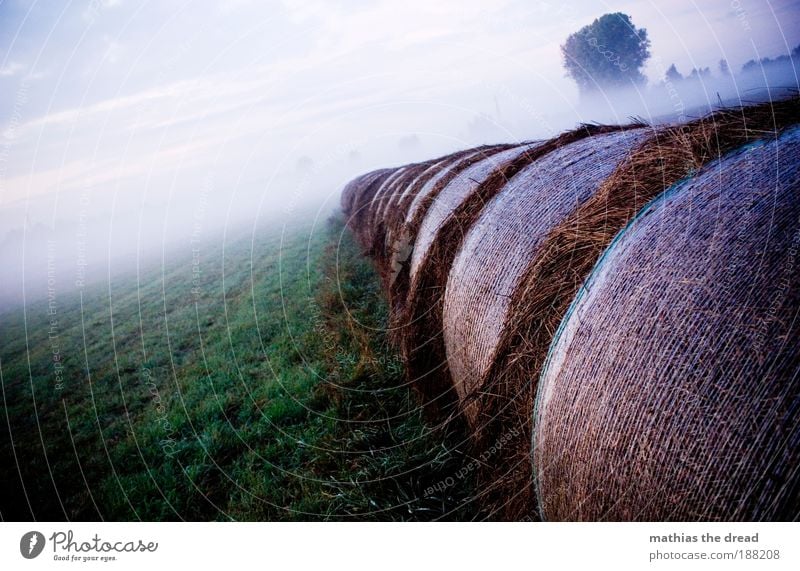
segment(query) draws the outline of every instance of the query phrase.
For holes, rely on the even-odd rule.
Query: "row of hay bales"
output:
[[[479,484],[487,515],[499,519],[545,518],[575,520],[793,519],[800,516],[800,265],[800,130],[800,99],[796,98],[722,111],[678,125],[583,126],[550,140],[470,149],[427,162],[367,173],[345,186],[341,203],[351,229],[378,269],[390,306],[390,336],[404,356],[408,377],[432,415],[466,422],[479,463]]]

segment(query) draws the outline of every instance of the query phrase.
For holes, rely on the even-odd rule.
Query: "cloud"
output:
[[[577,100],[575,86],[562,74],[559,45],[567,35],[609,9],[601,0],[576,1],[569,10],[554,2],[519,0],[366,1],[318,0],[227,0],[213,8],[166,2],[146,4],[90,0],[95,21],[88,27],[78,11],[62,20],[54,9],[51,21],[34,22],[39,35],[19,22],[21,40],[0,72],[0,78],[26,73],[20,62],[46,62],[48,73],[31,87],[6,165],[15,192],[49,192],[59,185],[93,181],[111,186],[116,179],[148,175],[153,149],[168,148],[152,168],[166,173],[176,159],[227,164],[234,173],[248,167],[253,152],[264,169],[283,160],[287,153],[317,157],[338,141],[391,134],[394,140],[420,128],[456,142],[475,116],[494,113],[498,101],[506,114],[522,109],[530,115],[570,109]],[[728,0],[710,1],[699,8],[694,0],[677,0],[666,7],[629,0],[619,7],[651,33],[652,51],[668,64],[675,61],[681,69],[716,64],[723,50],[733,69],[751,56],[753,42],[770,56],[785,52],[772,46],[779,39],[771,9],[787,23],[797,12],[797,0],[773,1],[769,10],[744,1],[756,35],[743,42]],[[61,164],[68,166],[60,179],[57,170]],[[128,166],[119,168],[120,156]]]

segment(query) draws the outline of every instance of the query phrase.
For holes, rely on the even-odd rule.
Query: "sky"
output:
[[[47,228],[64,241],[80,232],[95,232],[102,251],[140,252],[181,238],[202,219],[204,228],[225,226],[257,216],[267,219],[288,218],[305,206],[335,203],[343,183],[360,172],[422,159],[487,142],[524,140],[551,136],[582,121],[627,119],[633,110],[622,104],[599,111],[582,103],[573,82],[564,76],[559,48],[568,35],[606,12],[623,11],[648,32],[653,56],[644,71],[653,86],[671,62],[686,74],[694,67],[716,67],[722,57],[736,70],[748,59],[783,55],[800,43],[800,0],[691,0],[606,2],[602,1],[472,0],[291,0],[159,1],[99,0],[57,2],[0,0],[0,223],[0,261],[20,260],[21,243],[35,239],[37,229]],[[651,107],[637,106],[634,113],[647,116]],[[700,95],[712,100],[714,90],[704,89]]]

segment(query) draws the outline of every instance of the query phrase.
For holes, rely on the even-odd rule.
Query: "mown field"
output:
[[[52,297],[0,315],[0,366],[3,404],[0,426],[0,515],[5,520],[328,520],[351,519],[394,520],[472,519],[480,516],[473,498],[472,464],[457,426],[436,427],[425,421],[411,391],[404,384],[402,364],[386,340],[387,308],[371,265],[361,255],[339,217],[315,226],[308,222],[170,256],[168,261],[85,289],[81,296],[56,276]]]

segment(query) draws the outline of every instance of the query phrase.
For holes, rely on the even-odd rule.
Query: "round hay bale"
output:
[[[340,206],[342,210],[346,215],[349,214],[355,194],[360,191],[361,187],[365,185],[370,177],[374,174],[370,172],[359,176],[347,183],[341,192],[340,201]]]
[[[504,150],[513,147],[513,145],[499,145],[492,147],[484,147],[467,151],[459,160],[449,166],[449,168],[437,174],[428,181],[412,199],[408,209],[404,223],[405,231],[408,235],[415,237],[418,229],[423,220],[428,209],[443,188],[461,172],[476,163]]]
[[[722,153],[756,137],[772,134],[786,125],[798,122],[798,98],[758,106],[723,111],[687,124],[658,130],[621,165],[594,195],[551,231],[526,271],[506,314],[510,316],[502,330],[497,357],[493,362],[479,398],[473,399],[473,406],[479,407],[479,449],[495,449],[498,441],[504,445],[493,457],[494,461],[481,467],[483,481],[499,491],[498,497],[504,502],[503,517],[513,519],[529,515],[524,498],[530,487],[530,411],[539,371],[554,331],[585,277],[614,235],[644,203],[673,183]],[[377,253],[392,252],[393,275],[397,265],[399,280],[389,282],[389,290],[401,292],[391,296],[393,323],[402,323],[398,309],[404,309],[408,284],[408,252],[400,252],[393,246],[412,229],[420,226],[434,198],[461,170],[452,166],[465,159],[463,167],[482,158],[479,148],[442,158],[382,202],[379,218],[386,221],[386,239]],[[343,208],[349,201],[354,212],[358,194],[365,194],[369,205],[386,178],[381,178],[375,186],[360,185],[352,191],[352,198],[342,196]],[[351,228],[372,230],[372,224],[351,224]],[[507,146],[482,151],[485,155],[511,148]],[[506,428],[520,424],[524,429],[510,431]],[[446,159],[449,163],[437,168]]]
[[[404,197],[413,192],[412,189],[419,189],[423,185],[437,172],[441,169],[441,165],[446,164],[451,158],[447,157],[443,159],[439,159],[420,164],[422,168],[416,171],[416,175],[401,185],[396,186],[393,193],[384,201],[382,209],[381,217],[386,223],[390,219]]]
[[[406,174],[414,165],[404,165],[398,168],[393,175],[386,179],[382,185],[376,191],[373,195],[368,206],[368,218],[364,221],[368,224],[374,224],[377,218],[380,206],[386,194],[392,191],[397,181],[403,178]]]
[[[534,159],[526,153],[542,143],[532,143],[518,146],[489,156],[463,170],[446,185],[442,189],[428,207],[416,235],[410,269],[410,278],[412,284],[418,279],[420,268],[428,258],[427,254],[432,245],[437,239],[440,231],[462,204],[466,201],[498,170],[503,170],[505,177],[495,177],[502,187],[506,178],[516,174],[507,170],[508,165],[517,164],[517,171]]]
[[[455,382],[455,388],[471,419],[475,420],[475,403],[466,401],[480,391],[487,372],[495,359],[499,341],[507,319],[507,312],[520,280],[550,230],[556,226],[578,206],[593,194],[604,180],[646,134],[646,128],[605,134],[583,139],[553,151],[530,165],[508,182],[485,208],[464,239],[452,265],[444,297],[444,340],[449,366]]]
[[[656,130],[627,157],[593,195],[550,231],[526,270],[509,305],[494,359],[482,383],[482,395],[472,404],[477,410],[479,432],[483,442],[491,443],[505,437],[507,444],[495,462],[482,469],[480,478],[492,486],[505,518],[514,519],[530,514],[532,503],[530,464],[531,416],[537,381],[554,333],[581,285],[613,238],[644,204],[712,159],[759,137],[777,136],[777,131],[800,120],[798,98],[749,107],[723,110],[683,125]],[[519,427],[509,438],[509,426]],[[506,502],[509,497],[516,497],[515,502]]]
[[[437,193],[436,197],[426,203],[425,215],[420,222],[411,251],[409,269],[399,281],[395,275],[394,288],[393,338],[399,341],[409,379],[422,392],[428,407],[438,411],[450,408],[453,402],[443,351],[436,342],[441,330],[440,308],[424,305],[425,311],[408,314],[405,308],[421,306],[417,298],[433,299],[437,305],[439,296],[431,284],[443,284],[449,271],[447,251],[452,242],[439,242],[438,233],[462,203],[466,201],[496,173],[492,186],[485,189],[487,193],[499,188],[507,178],[534,159],[526,154],[533,145],[520,145],[475,161],[458,173]],[[444,251],[444,256],[429,256],[432,249],[437,253]],[[418,291],[423,288],[427,290],[418,296]]]
[[[457,152],[434,161],[409,183],[400,188],[385,204],[382,217],[383,221],[384,242],[380,250],[382,257],[381,261],[384,290],[389,296],[390,308],[392,304],[391,286],[397,274],[407,262],[410,255],[410,247],[398,237],[402,235],[403,223],[409,207],[414,198],[426,184],[438,174],[448,169],[468,155],[485,149],[484,148]]]
[[[390,248],[395,244],[403,229],[405,220],[412,202],[420,192],[436,175],[442,175],[454,165],[473,154],[480,153],[488,155],[510,147],[510,145],[494,145],[460,151],[446,156],[435,162],[399,195],[387,213],[387,247]],[[402,262],[407,262],[406,258]]]
[[[385,221],[389,208],[408,188],[414,184],[418,177],[422,175],[425,171],[435,163],[433,160],[409,165],[403,175],[397,178],[390,187],[377,198],[376,217],[376,221]]]
[[[384,249],[388,253],[391,260],[391,270],[393,274],[397,271],[396,265],[405,263],[409,254],[401,254],[398,250],[398,238],[401,234],[405,218],[411,203],[416,196],[428,183],[432,179],[446,170],[469,154],[476,152],[471,149],[467,151],[462,151],[443,158],[435,162],[424,171],[398,195],[387,206],[385,214],[386,226],[386,237]]]
[[[505,519],[518,519],[534,513],[534,496],[530,487],[529,444],[522,439],[525,419],[511,417],[495,434],[485,431],[487,420],[479,414],[491,394],[485,389],[490,380],[490,369],[502,348],[500,344],[505,326],[513,318],[509,313],[511,302],[517,295],[521,279],[551,229],[559,225],[566,216],[594,193],[602,182],[647,133],[646,128],[607,133],[576,141],[553,151],[529,166],[510,181],[487,205],[462,242],[445,285],[442,314],[442,343],[458,401],[472,430],[476,448],[494,450],[492,461],[479,469],[479,479],[485,504],[493,516]]]
[[[349,216],[353,212],[354,205],[366,188],[368,188],[373,181],[384,173],[390,173],[395,169],[380,169],[368,172],[359,176],[347,183],[341,193],[340,204],[343,212]]]
[[[353,189],[352,201],[350,199],[350,207],[347,213],[348,217],[347,225],[351,228],[362,247],[364,247],[363,234],[367,217],[367,209],[375,193],[380,189],[387,179],[394,175],[397,169],[383,169],[378,171],[374,171],[364,176],[364,184],[356,185]]]
[[[448,156],[433,165],[423,173],[404,191],[397,204],[388,217],[384,248],[388,255],[385,289],[389,298],[390,312],[389,338],[398,345],[399,341],[394,324],[400,320],[396,317],[402,313],[408,281],[408,272],[414,237],[425,212],[431,201],[458,173],[483,157],[488,157],[513,145],[495,145],[461,151]]]
[[[696,178],[680,183],[644,208],[609,247],[582,288],[556,335],[541,380],[536,403],[533,458],[538,500],[545,520],[792,520],[800,517],[800,282],[800,129],[793,129],[776,138],[750,145],[706,166]]]
[[[382,182],[371,195],[368,201],[364,199],[364,206],[357,230],[361,243],[366,249],[368,254],[372,255],[372,249],[374,230],[374,224],[377,206],[379,203],[381,195],[389,191],[395,181],[404,174],[410,165],[404,165],[394,170],[388,177],[384,178]]]
[[[390,272],[387,270],[392,251],[386,249],[387,207],[410,186],[414,185],[416,180],[431,166],[430,162],[409,165],[402,174],[393,180],[392,184],[378,197],[374,209],[375,213],[373,221],[372,244],[373,259],[385,284],[388,290],[388,277]]]
[[[399,323],[405,306],[411,253],[416,235],[428,209],[441,191],[461,172],[476,163],[497,153],[513,147],[513,145],[498,145],[471,149],[462,153],[433,176],[412,196],[408,196],[409,202],[405,215],[405,219],[397,223],[391,239],[392,263],[393,270],[390,282],[389,296],[392,301],[390,323],[394,324]],[[389,333],[394,333],[397,329],[393,326]],[[393,335],[393,339],[399,343],[399,339]]]
[[[394,333],[399,340],[409,379],[415,382],[424,399],[436,409],[450,408],[457,400],[452,390],[453,385],[448,369],[442,337],[442,297],[454,258],[465,235],[479,216],[484,207],[519,171],[556,149],[592,135],[631,129],[635,125],[617,126],[585,125],[545,142],[527,143],[503,152],[504,162],[485,159],[481,166],[496,167],[482,170],[477,166],[463,171],[453,178],[430,203],[419,226],[425,225],[431,230],[417,236],[406,284],[398,277],[393,287],[406,288],[405,305],[400,295]]]

